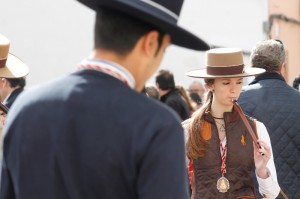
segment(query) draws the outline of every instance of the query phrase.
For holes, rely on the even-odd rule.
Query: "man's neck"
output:
[[[133,77],[136,83],[135,90],[140,91],[141,91],[144,86],[144,80],[145,82],[142,72],[141,74],[141,70],[142,68],[140,62],[139,64],[139,59],[134,56],[135,55],[131,53],[124,55],[120,55],[114,52],[106,50],[98,49],[92,53],[91,58],[96,58],[105,60],[113,62],[118,64],[128,70],[129,72]]]
[[[160,88],[160,96],[163,96],[170,92],[170,90],[161,90]]]

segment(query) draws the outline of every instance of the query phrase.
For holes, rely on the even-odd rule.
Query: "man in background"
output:
[[[29,71],[29,67],[18,58],[10,53],[9,54],[10,41],[5,36],[0,34],[0,98],[1,102],[9,108],[11,107],[11,106],[19,95],[24,89],[26,82],[25,77],[28,75]]]
[[[26,84],[26,80],[25,77],[22,77],[18,78],[1,78],[0,81],[0,94],[3,104],[10,108],[19,95],[20,94],[22,93]]]
[[[264,123],[269,133],[272,144],[273,152],[277,173],[278,181],[283,191],[287,194],[289,198],[300,198],[300,178],[299,174],[300,170],[300,112],[300,93],[296,90],[287,84],[283,76],[285,68],[285,62],[286,56],[284,46],[282,42],[277,40],[267,40],[258,42],[251,52],[250,59],[251,66],[265,69],[266,72],[258,76],[247,86],[243,90],[238,100],[241,106],[247,115],[255,118]]]
[[[178,115],[181,119],[183,121],[187,119],[191,116],[191,111],[187,103],[176,88],[175,84],[174,75],[168,70],[160,70],[156,76],[155,79],[157,88],[158,88],[159,93],[160,97],[160,101],[162,102],[174,110]]]
[[[79,0],[84,4],[96,11],[96,17],[94,37],[94,49],[90,56],[82,61],[77,71],[64,77],[24,91],[8,114],[5,139],[1,183],[0,199],[122,199],[188,199],[188,186],[185,159],[184,134],[179,120],[171,111],[155,101],[140,93],[146,82],[158,68],[163,57],[166,49],[171,43],[196,50],[205,50],[209,47],[200,39],[176,25],[183,2],[182,0],[161,0],[157,1],[141,0]],[[82,38],[77,41],[85,40],[89,38]]]
[[[189,93],[194,93],[198,94],[202,101],[204,101],[204,97],[206,90],[203,84],[199,81],[194,81],[189,85],[188,90]]]
[[[293,88],[294,88],[298,90],[299,90],[300,79],[300,75],[296,77],[295,78],[293,81]]]

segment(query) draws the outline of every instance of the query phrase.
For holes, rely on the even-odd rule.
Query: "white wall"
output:
[[[223,47],[237,47],[249,52],[256,42],[265,39],[265,36],[263,32],[263,21],[267,21],[268,16],[267,9],[267,0],[187,0],[184,5],[179,23],[206,41],[211,45]],[[175,81],[185,86],[189,85],[195,79],[185,76],[184,72],[204,67],[204,53],[191,51],[176,47],[173,47],[168,50],[161,66],[161,68],[166,68],[174,71],[175,77]],[[248,64],[248,57],[245,57],[245,63]],[[149,81],[154,84],[154,77]]]
[[[30,68],[30,73],[27,79],[29,86],[48,80],[69,72],[75,69],[77,64],[83,57],[88,56],[92,48],[92,41],[94,17],[94,12],[75,1],[55,0],[50,1],[42,0],[29,0],[23,1],[15,0],[1,1],[0,24],[0,33],[8,37],[11,43],[11,52],[23,60]]]
[[[73,71],[82,58],[88,56],[92,49],[94,16],[94,12],[75,1],[54,0],[50,1],[42,0],[38,1],[34,0],[18,1],[20,0],[11,0],[1,2],[0,22],[0,33],[8,37],[11,42],[11,52],[18,56],[30,66],[30,74],[28,77],[28,87],[67,73]],[[181,14],[181,18],[179,24],[185,27],[212,45],[228,47],[239,47],[246,51],[250,51],[253,45],[258,41],[264,39],[262,27],[262,22],[267,20],[267,0],[186,0]],[[184,73],[190,70],[204,67],[204,53],[184,49],[179,47],[171,46],[167,51],[160,68],[166,68],[172,70],[175,75],[175,79],[177,83],[186,86],[194,80],[185,76]],[[149,79],[149,83],[154,83],[154,78]]]

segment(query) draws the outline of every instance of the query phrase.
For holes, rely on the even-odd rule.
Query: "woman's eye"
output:
[[[242,84],[244,82],[241,81],[239,82],[236,83],[238,84]]]
[[[227,85],[231,83],[228,82],[223,82],[223,85]]]

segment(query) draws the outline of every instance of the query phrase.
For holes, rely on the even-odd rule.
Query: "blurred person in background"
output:
[[[9,54],[10,42],[5,36],[0,34],[0,96],[1,102],[9,108],[10,108],[19,95],[21,93],[22,93],[26,84],[25,76],[27,76],[29,72],[29,70],[28,66],[17,57],[10,53]]]
[[[285,49],[283,43],[278,40],[265,40],[257,43],[253,48],[250,57],[250,66],[265,69],[265,73],[256,76],[254,80],[248,85],[243,88],[241,95],[238,101],[245,112],[248,115],[255,118],[264,123],[269,133],[273,147],[273,153],[277,171],[278,181],[282,190],[286,193],[289,198],[300,198],[300,178],[299,174],[300,170],[300,138],[299,134],[300,130],[300,93],[286,83],[284,76],[286,57]]]
[[[148,96],[153,98],[157,100],[159,100],[160,96],[159,98],[159,92],[156,86],[152,85],[148,85],[146,86],[145,87],[145,92],[147,95]]]
[[[293,81],[293,88],[294,88],[298,90],[299,90],[300,79],[300,75],[296,77],[295,78]]]
[[[174,110],[178,115],[181,119],[182,121],[187,119],[191,116],[191,111],[188,104],[181,95],[177,88],[176,89],[175,83],[174,76],[172,72],[168,70],[161,69],[156,75],[155,78],[156,86],[158,89],[160,96],[160,101],[162,102]]]
[[[1,97],[3,100],[2,102],[9,108],[10,108],[19,95],[24,91],[24,88],[26,84],[26,80],[25,77],[21,77],[19,78],[1,78],[0,81],[0,93]]]
[[[183,98],[184,100],[188,105],[189,109],[191,113],[189,114],[192,115],[197,109],[197,105],[190,97],[189,93],[183,86],[179,85],[176,86],[176,87],[180,94]]]
[[[2,134],[4,126],[6,121],[6,117],[8,112],[8,107],[3,104],[0,101],[0,163],[2,160],[2,149],[3,143]],[[1,166],[1,162],[0,164]],[[1,170],[0,172],[1,174]]]
[[[190,98],[193,102],[194,104],[195,102],[196,110],[200,108],[201,108],[202,104],[203,104],[202,101],[201,97],[197,94],[199,93],[195,93],[191,92],[193,93],[189,93]]]
[[[196,80],[194,81],[189,85],[188,90],[191,93],[197,93],[201,98],[203,101],[206,91],[206,89],[204,85],[199,81]]]

